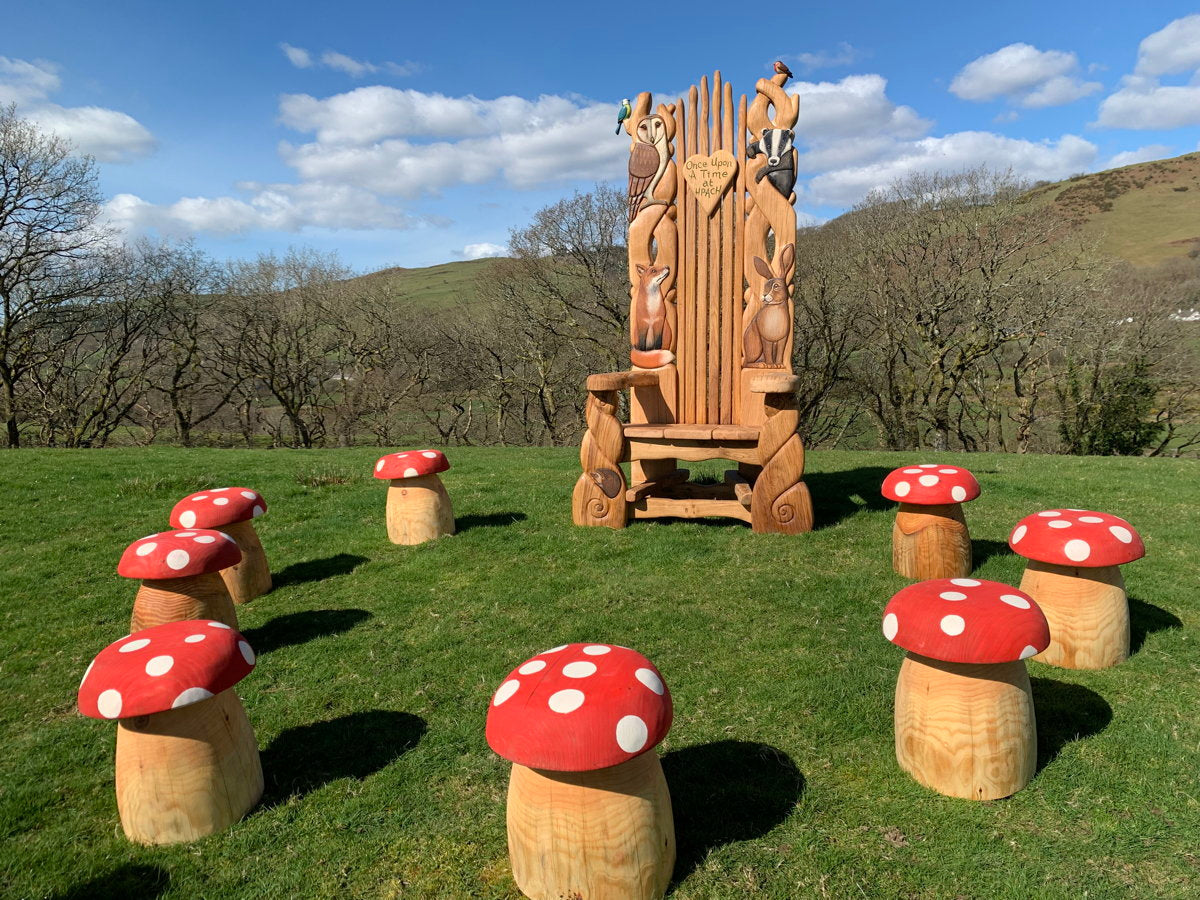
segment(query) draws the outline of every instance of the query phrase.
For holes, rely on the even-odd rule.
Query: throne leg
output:
[[[797,430],[799,417],[794,398],[791,394],[767,394],[764,403],[767,419],[760,436],[761,471],[754,483],[751,506],[752,528],[757,533],[797,534],[810,531],[813,527],[813,512],[810,494],[802,479],[804,468],[804,447]]]
[[[583,438],[580,456],[583,471],[574,488],[572,507],[573,520],[576,525],[624,528],[628,519],[628,507],[625,495],[627,485],[620,463],[625,455],[625,439],[620,421],[616,418],[617,391],[589,391],[585,411],[588,429]]]

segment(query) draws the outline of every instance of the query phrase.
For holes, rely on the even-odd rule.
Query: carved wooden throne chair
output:
[[[731,87],[716,72],[710,94],[707,77],[676,103],[653,106],[650,93],[641,93],[624,125],[632,140],[629,167],[629,273],[631,284],[631,370],[589,376],[581,475],[573,492],[574,523],[623,528],[630,518],[728,516],[748,521],[756,532],[797,533],[812,530],[811,499],[803,480],[804,454],[795,395],[799,380],[792,374],[795,168],[794,131],[799,101],[784,92],[785,74],[758,80],[752,103],[743,95],[735,111]],[[737,463],[720,485],[692,484],[678,460],[728,459]],[[619,392],[629,390],[629,423],[618,419]],[[620,464],[631,463],[629,483]]]

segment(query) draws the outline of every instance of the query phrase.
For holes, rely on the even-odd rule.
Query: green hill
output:
[[[393,267],[350,279],[349,283],[375,289],[386,290],[390,293],[409,297],[432,309],[444,309],[463,301],[471,302],[475,299],[477,278],[491,266],[503,265],[505,261],[492,258],[451,262],[428,267],[416,268]]]

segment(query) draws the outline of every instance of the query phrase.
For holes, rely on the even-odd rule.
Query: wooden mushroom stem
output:
[[[1027,784],[1034,774],[1036,761],[1036,728],[1030,683],[1024,661],[989,664],[947,663],[909,652],[901,667],[895,695],[895,749],[899,765],[921,783],[945,795],[978,800],[989,800],[1010,796]]]
[[[898,573],[914,580],[964,577],[970,574],[972,567],[971,541],[961,504],[919,505],[900,502],[893,531],[893,566]]]
[[[131,633],[170,622],[198,619],[214,620],[238,629],[238,622],[232,599],[220,574],[214,573],[166,579],[147,579],[143,581],[136,595],[131,618]]]
[[[388,537],[393,543],[407,545],[418,544],[445,535],[455,534],[455,524],[450,499],[437,474],[391,479],[387,494],[386,515]]]
[[[1130,623],[1128,603],[1122,574],[1118,566],[1092,567],[1070,567],[1029,560],[1019,588],[1034,598],[1046,617],[1050,629],[1051,641],[1047,649],[1033,658],[1049,664],[1072,669],[1101,669],[1121,663],[1130,655]]]
[[[589,900],[646,900],[663,896],[674,867],[676,852],[670,797],[657,754],[650,750],[620,765],[589,772],[556,772],[513,765],[508,796],[507,818],[509,849],[515,882],[529,898],[585,897]]]
[[[164,844],[191,841],[224,829],[244,816],[261,798],[264,783],[256,740],[242,705],[233,690],[227,690],[207,700],[163,712],[119,721],[116,746],[116,795],[122,826],[128,838],[141,844]]]
[[[230,537],[237,543],[242,555],[240,563],[220,571],[234,604],[241,604],[270,591],[272,587],[270,568],[260,540],[251,519],[222,526],[218,529]]]

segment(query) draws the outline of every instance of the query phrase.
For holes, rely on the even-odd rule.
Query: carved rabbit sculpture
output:
[[[743,361],[745,366],[776,367],[782,365],[782,357],[791,328],[791,321],[786,280],[794,259],[794,244],[787,244],[782,249],[777,258],[778,274],[773,272],[767,262],[756,256],[752,259],[755,270],[766,280],[761,299],[762,305],[751,320],[744,333]]]

